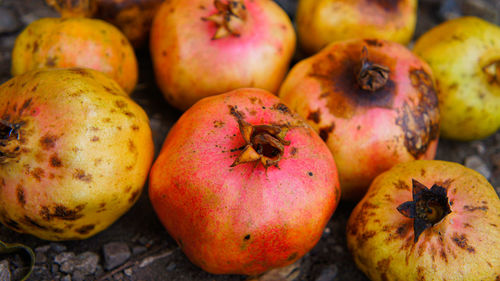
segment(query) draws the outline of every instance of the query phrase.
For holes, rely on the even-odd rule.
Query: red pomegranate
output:
[[[174,238],[191,261],[208,272],[219,274],[238,274],[255,275],[276,267],[284,266],[298,260],[316,244],[338,203],[340,191],[335,163],[327,147],[312,129],[297,115],[293,113],[275,96],[264,90],[246,88],[203,99],[183,114],[168,134],[160,154],[150,173],[149,195],[156,213],[170,234]]]
[[[356,39],[331,44],[319,53],[300,62],[291,69],[280,90],[280,96],[286,104],[307,120],[329,146],[338,167],[343,199],[358,200],[363,196],[371,182],[377,175],[398,163],[419,159],[432,159],[436,153],[439,131],[439,119],[438,102],[433,81],[432,73],[428,65],[403,46],[395,42],[372,39]]]
[[[168,102],[181,110],[185,110],[203,97],[224,93],[237,88],[252,87],[264,89],[276,93],[287,71],[295,48],[296,38],[292,24],[286,13],[273,1],[265,0],[171,0],[162,3],[153,21],[150,38],[150,47],[157,84]]]

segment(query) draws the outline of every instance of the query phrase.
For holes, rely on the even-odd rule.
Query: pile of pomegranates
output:
[[[148,195],[156,216],[190,261],[209,273],[256,275],[297,262],[318,243],[341,198],[359,202],[350,215],[346,229],[347,245],[358,268],[372,280],[500,280],[500,199],[485,177],[456,163],[434,160],[440,135],[461,140],[484,138],[497,130],[500,123],[498,97],[500,81],[500,28],[474,18],[452,20],[430,31],[417,41],[413,54],[406,46],[414,34],[417,0],[299,0],[295,25],[303,52],[312,55],[289,68],[296,46],[296,34],[289,16],[272,0],[45,0],[61,12],[61,18],[44,18],[33,22],[17,37],[12,54],[12,78],[0,86],[0,222],[10,229],[46,240],[86,239],[102,231],[124,214],[138,199],[149,176]],[[156,84],[168,103],[184,112],[170,130],[156,159],[148,115],[130,98],[138,79],[137,60],[132,46],[141,47],[148,41]]]

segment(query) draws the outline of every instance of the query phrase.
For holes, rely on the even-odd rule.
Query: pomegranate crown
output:
[[[217,11],[216,13],[201,19],[208,21],[214,22],[218,28],[212,38],[212,40],[223,38],[231,35],[238,36],[242,33],[245,22],[247,15],[247,11],[245,6],[242,0],[231,0],[225,3],[220,0],[214,0],[214,5]]]

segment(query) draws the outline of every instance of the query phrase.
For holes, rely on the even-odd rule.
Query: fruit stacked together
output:
[[[300,259],[318,242],[340,199],[359,201],[347,224],[347,243],[359,268],[372,280],[499,280],[500,251],[494,251],[486,260],[484,252],[495,247],[500,235],[500,200],[486,179],[461,165],[433,160],[440,135],[465,140],[487,137],[500,127],[496,95],[500,90],[500,29],[475,18],[460,18],[437,27],[417,41],[414,53],[405,47],[414,34],[417,0],[335,1],[300,0],[297,13],[299,52],[295,52],[296,36],[290,19],[276,3],[266,0],[131,1],[125,5],[113,0],[50,0],[62,13],[61,19],[42,19],[31,24],[18,36],[12,58],[12,75],[18,75],[0,86],[0,221],[9,228],[51,240],[84,239],[108,227],[135,203],[149,174],[149,198],[161,222],[192,262],[211,273],[257,275]],[[170,131],[153,166],[153,145],[147,115],[129,96],[137,81],[137,63],[129,38],[137,48],[147,35],[151,22],[150,49],[157,84],[168,103],[185,112]],[[293,53],[313,54],[289,69]],[[102,17],[121,27],[127,37],[109,23],[84,16]],[[129,26],[127,18],[141,23]],[[464,49],[466,54],[454,55]]]

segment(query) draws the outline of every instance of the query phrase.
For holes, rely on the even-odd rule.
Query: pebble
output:
[[[491,176],[491,172],[487,165],[486,164],[480,157],[476,155],[471,155],[473,156],[469,156],[465,159],[464,164],[465,166],[474,170],[478,172],[483,175],[488,180]]]
[[[129,276],[129,277],[133,275],[133,270],[132,268],[128,268],[124,270],[124,274],[127,276]]]
[[[130,250],[127,244],[123,242],[112,242],[103,246],[104,262],[104,266],[106,270],[110,270],[122,264],[130,258],[131,254]]]
[[[96,271],[99,260],[99,256],[96,253],[92,252],[84,252],[76,257],[74,260],[74,264],[75,272],[78,271],[82,273],[83,275],[94,274]]]
[[[113,280],[118,281],[124,280],[125,277],[124,274],[120,272],[121,273],[117,273],[113,275]]]
[[[139,255],[146,252],[147,251],[147,247],[143,246],[134,246],[132,249],[132,254],[135,255]]]
[[[87,274],[85,274],[79,270],[75,270],[72,274],[71,276],[72,281],[84,281],[85,279],[85,275]]]
[[[51,243],[50,246],[51,249],[57,253],[59,253],[63,252],[67,250],[67,247],[64,245],[60,243]]]
[[[334,281],[338,273],[338,269],[336,265],[329,265],[323,269],[318,277],[315,281]]]
[[[69,274],[64,276],[61,278],[61,281],[72,281],[72,279],[70,275]]]
[[[19,20],[19,18],[14,11],[8,8],[4,7],[0,7],[0,34],[14,32],[18,30],[22,27],[22,24]]]
[[[1,261],[0,262],[0,281],[10,281],[11,279],[11,273],[9,268],[9,264],[8,260],[3,260]]]
[[[71,252],[63,252],[55,256],[54,261],[56,264],[61,265],[66,262],[74,258],[75,257],[75,253]]]

